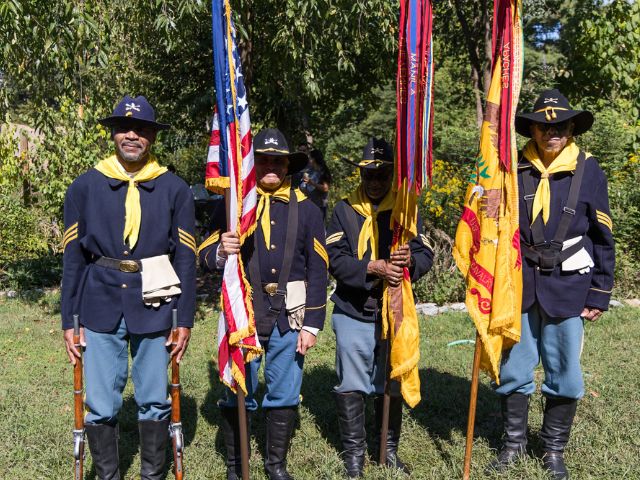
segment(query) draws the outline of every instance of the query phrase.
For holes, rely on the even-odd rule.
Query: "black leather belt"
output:
[[[141,262],[137,260],[121,260],[103,256],[97,258],[93,263],[102,267],[111,269],[116,270],[127,273],[135,273],[141,271]]]

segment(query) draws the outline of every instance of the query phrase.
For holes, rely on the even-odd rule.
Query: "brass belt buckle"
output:
[[[277,283],[269,283],[263,286],[265,292],[272,296],[276,294],[277,289],[278,285]]]
[[[123,272],[130,273],[134,273],[138,271],[139,271],[139,266],[137,262],[132,260],[121,260],[119,266],[119,270]]]

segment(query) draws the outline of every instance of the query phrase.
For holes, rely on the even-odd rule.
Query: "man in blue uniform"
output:
[[[375,394],[375,421],[374,442],[379,449],[383,399],[386,371],[386,343],[380,340],[382,287],[385,280],[392,286],[400,285],[404,267],[408,267],[412,281],[416,281],[432,267],[433,253],[425,235],[421,234],[391,254],[392,232],[390,225],[391,213],[395,200],[391,187],[393,176],[393,154],[391,148],[384,140],[372,138],[364,148],[362,160],[356,164],[360,169],[361,185],[345,199],[336,204],[327,233],[327,249],[330,261],[330,271],[337,281],[337,288],[331,299],[335,304],[331,321],[337,340],[336,367],[339,382],[334,391],[344,452],[343,459],[349,478],[362,476],[366,451],[365,416],[365,395]],[[402,419],[402,400],[397,382],[390,385],[392,394],[390,408],[388,438],[381,444],[387,448],[387,465],[408,472],[407,468],[397,455]],[[423,232],[422,219],[418,217],[418,231]]]
[[[568,475],[563,456],[575,414],[577,402],[585,393],[580,363],[584,332],[583,319],[594,321],[608,308],[614,277],[614,247],[606,178],[597,160],[577,147],[573,137],[588,131],[594,121],[591,112],[573,110],[563,94],[554,89],[541,92],[531,112],[516,116],[516,131],[531,139],[524,149],[518,167],[520,225],[523,272],[522,337],[520,342],[504,355],[500,373],[500,385],[495,388],[501,396],[505,443],[498,456],[490,465],[490,469],[502,471],[526,451],[529,396],[535,392],[534,369],[541,359],[545,374],[542,391],[546,399],[543,423],[540,434],[544,453],[543,464],[555,479],[567,479]]]
[[[284,135],[277,128],[259,131],[253,142],[259,199],[257,215],[257,229],[241,246],[236,232],[219,233],[226,230],[225,219],[220,217],[218,227],[200,247],[200,263],[209,269],[222,268],[228,255],[240,253],[252,286],[256,327],[264,353],[266,391],[262,403],[266,418],[265,472],[270,480],[287,480],[292,478],[287,471],[286,457],[297,414],[302,378],[304,357],[308,350],[315,345],[317,332],[323,327],[325,316],[328,257],[325,248],[325,236],[321,211],[297,189],[292,187],[289,175],[299,172],[306,164],[306,155],[300,152],[291,154]],[[225,397],[219,401],[222,417],[222,425],[227,451],[227,479],[232,480],[241,478],[241,465],[236,396],[228,389]],[[254,396],[258,382],[258,372],[262,357],[247,364],[247,410],[251,412],[257,409],[258,403]]]
[[[100,479],[119,479],[117,415],[122,405],[122,395],[128,376],[128,357],[130,348],[141,445],[141,479],[159,479],[163,474],[171,405],[167,393],[167,367],[170,357],[175,356],[180,361],[188,345],[195,307],[195,274],[194,205],[190,191],[185,182],[159,165],[150,150],[158,131],[170,127],[155,121],[155,111],[143,96],[133,98],[126,96],[116,107],[112,115],[99,122],[110,129],[116,152],[76,179],[67,190],[64,207],[64,265],[62,287],[62,325],[67,352],[73,365],[80,354],[73,344],[73,315],[79,315],[81,344],[85,347],[84,361],[87,411],[85,423],[89,446],[97,474]],[[177,345],[169,352],[172,309],[177,309],[179,340]]]

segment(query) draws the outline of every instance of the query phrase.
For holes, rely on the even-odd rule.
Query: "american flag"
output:
[[[257,197],[250,118],[240,59],[236,43],[236,33],[228,0],[212,0],[213,43],[216,102],[206,169],[206,185],[210,190],[221,193],[226,190],[228,229],[239,233],[241,244],[255,230]],[[235,391],[238,386],[247,394],[245,380],[245,362],[261,351],[256,331],[251,296],[251,287],[246,277],[242,260],[239,255],[230,255],[225,264],[221,293],[222,308],[218,328],[218,361],[220,380]]]

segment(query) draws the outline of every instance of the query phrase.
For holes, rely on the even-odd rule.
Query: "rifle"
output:
[[[73,317],[74,327],[73,340],[75,348],[80,352],[80,357],[76,359],[74,370],[74,428],[73,432],[74,450],[74,480],[83,480],[84,444],[84,436],[85,432],[84,425],[83,379],[82,347],[80,343],[79,318],[76,313]]]
[[[176,480],[182,480],[183,476],[183,456],[184,440],[181,420],[180,403],[180,393],[181,387],[179,373],[179,365],[176,360],[175,354],[171,361],[171,381],[170,385],[171,405],[171,421],[169,431],[172,441],[174,460],[174,473]],[[177,309],[172,309],[172,348],[176,347],[178,339],[177,320]]]

